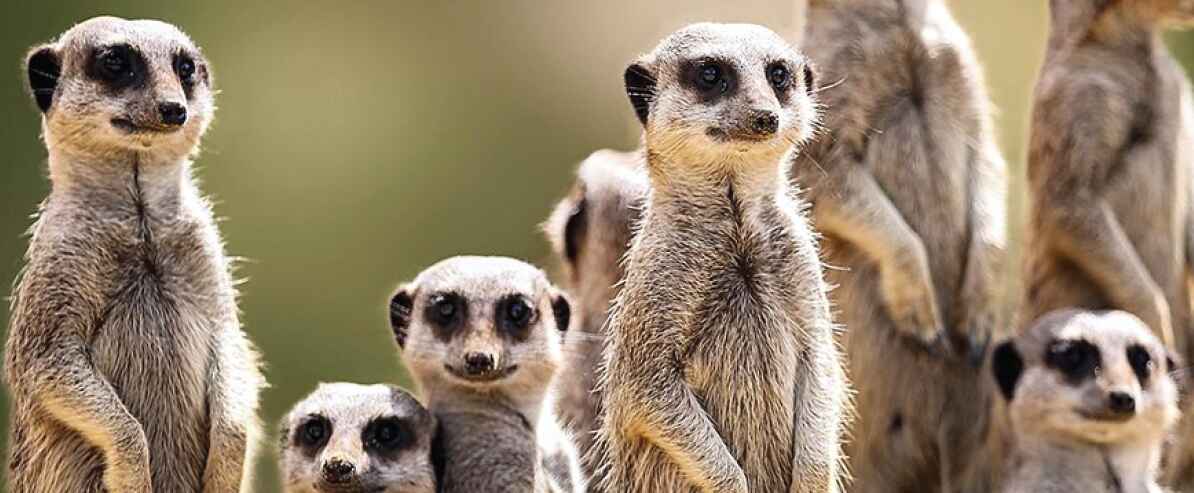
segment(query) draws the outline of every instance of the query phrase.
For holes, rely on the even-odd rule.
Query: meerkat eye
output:
[[[325,444],[330,434],[330,424],[325,418],[317,416],[305,422],[298,432],[297,438],[302,445],[309,447],[319,447]]]
[[[96,58],[95,73],[103,80],[110,83],[128,83],[136,77],[131,54],[129,48],[124,46],[117,46],[105,50]]]
[[[702,90],[709,91],[720,89],[723,93],[727,87],[723,70],[717,63],[705,63],[698,67],[697,74],[697,83]]]
[[[521,337],[525,335],[525,329],[532,324],[535,318],[535,310],[522,295],[512,295],[500,301],[497,310],[498,326],[510,334],[516,337]]]
[[[451,294],[437,294],[430,299],[431,303],[429,312],[433,320],[442,325],[447,325],[455,320],[459,312],[459,298]]]
[[[775,64],[767,69],[767,78],[771,85],[777,90],[784,90],[788,88],[791,82],[791,75],[789,70],[784,66],[780,64]]]
[[[1134,372],[1141,383],[1146,382],[1152,370],[1154,364],[1151,356],[1144,347],[1137,345],[1133,345],[1127,349],[1127,358]]]
[[[383,418],[371,423],[367,428],[364,442],[367,447],[378,450],[394,450],[402,447],[411,441],[412,438],[409,432],[397,418]]]
[[[191,57],[185,54],[180,54],[175,57],[174,64],[174,69],[180,80],[185,84],[190,85],[194,83],[194,77],[196,70],[195,62]]]
[[[1061,340],[1050,345],[1046,357],[1046,363],[1064,374],[1069,378],[1079,380],[1092,376],[1100,363],[1100,359],[1097,348],[1085,341]]]

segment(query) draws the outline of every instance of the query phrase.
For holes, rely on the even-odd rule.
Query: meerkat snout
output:
[[[158,104],[158,109],[161,123],[164,125],[178,127],[182,126],[187,121],[187,112],[186,107],[179,103],[175,102],[167,102]]]

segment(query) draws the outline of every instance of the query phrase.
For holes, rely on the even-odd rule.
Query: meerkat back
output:
[[[626,91],[644,129],[650,191],[640,228],[627,254],[625,280],[611,313],[604,368],[599,385],[604,394],[604,414],[595,450],[608,470],[595,480],[605,491],[835,491],[839,486],[838,445],[848,392],[836,347],[816,246],[797,197],[789,193],[782,156],[811,135],[815,120],[814,73],[805,60],[776,34],[759,26],[735,24],[695,24],[669,35],[652,52],[632,64],[625,72]]]
[[[592,459],[590,452],[599,424],[601,396],[597,388],[597,368],[601,360],[609,309],[622,279],[622,260],[628,248],[647,194],[647,184],[642,151],[626,152],[603,150],[594,153],[580,164],[572,193],[559,203],[543,228],[563,269],[569,291],[578,306],[575,312],[577,330],[569,333],[565,340],[567,361],[556,381],[555,390],[560,417],[574,438],[582,461]],[[601,466],[591,461],[584,464],[585,473],[590,476]]]
[[[582,491],[586,485],[567,435],[547,433],[558,428],[552,406],[551,385],[563,358],[560,338],[571,322],[571,304],[565,295],[549,283],[542,271],[519,260],[496,257],[453,257],[428,268],[394,294],[390,304],[390,324],[404,362],[426,398],[429,409],[440,422],[434,447],[441,492],[499,491],[512,492],[559,490]],[[538,441],[552,437],[551,450],[565,455],[548,463],[566,465],[565,471],[546,469]]]
[[[209,68],[200,51],[181,30],[161,22],[100,17],[76,25],[52,43],[33,49],[26,63],[31,93],[42,114],[43,137],[49,154],[50,196],[44,201],[32,233],[26,266],[14,290],[13,315],[5,353],[6,379],[13,397],[8,485],[11,491],[241,491],[257,433],[256,414],[258,390],[263,384],[254,353],[239,326],[232,276],[209,208],[190,178],[190,160],[214,112]]]

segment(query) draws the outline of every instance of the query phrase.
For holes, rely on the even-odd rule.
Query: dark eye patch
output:
[[[368,451],[376,453],[390,453],[407,448],[416,441],[410,423],[393,416],[388,416],[375,419],[368,423],[362,433],[362,442]]]
[[[537,319],[537,314],[535,308],[525,296],[516,294],[507,296],[498,301],[495,312],[497,328],[518,340],[526,339],[528,333],[528,329]]]
[[[106,86],[109,90],[118,91],[131,87],[139,87],[145,84],[147,76],[147,64],[142,54],[134,48],[126,44],[119,44],[110,46],[98,48],[91,52],[85,71],[88,76]]]
[[[467,317],[467,302],[463,296],[452,292],[432,294],[428,299],[428,303],[424,309],[424,318],[431,324],[436,335],[443,340],[448,340],[457,329],[462,326]]]
[[[1066,376],[1067,380],[1073,383],[1084,381],[1094,377],[1101,366],[1101,358],[1097,347],[1089,342],[1082,340],[1057,340],[1050,344],[1046,350],[1045,361],[1047,366],[1056,370]]]
[[[1151,374],[1154,364],[1152,357],[1147,350],[1143,346],[1133,345],[1127,349],[1126,356],[1131,366],[1141,385],[1146,385]]]
[[[173,63],[173,69],[181,84],[185,94],[189,100],[192,96],[194,87],[196,83],[196,76],[198,69],[197,63],[194,57],[184,52],[179,52],[174,56]]]
[[[319,415],[312,415],[305,418],[303,422],[293,430],[293,443],[297,446],[302,448],[310,454],[313,454],[326,445],[332,434],[333,430],[331,422],[326,417]]]
[[[681,70],[682,78],[682,85],[698,94],[706,101],[713,101],[721,97],[731,94],[737,87],[738,74],[732,65],[724,60],[712,59],[699,59],[685,62]]]

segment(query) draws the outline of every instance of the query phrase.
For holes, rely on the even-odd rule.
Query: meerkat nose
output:
[[[466,371],[472,375],[478,375],[486,373],[494,369],[495,363],[491,355],[484,353],[477,352],[475,353],[469,353],[465,355],[465,363]]]
[[[186,107],[178,103],[172,102],[165,102],[158,105],[161,123],[170,126],[180,126],[186,123],[187,117],[187,111]]]
[[[1133,415],[1136,411],[1136,400],[1131,394],[1121,391],[1113,391],[1109,393],[1108,404],[1111,410],[1119,414],[1128,415]]]
[[[774,112],[767,110],[754,110],[753,112],[751,124],[754,131],[759,134],[764,135],[774,134],[778,129],[779,121],[778,117]]]
[[[325,480],[329,483],[336,484],[347,483],[355,471],[355,466],[351,463],[335,458],[333,458],[324,464],[322,472]]]

